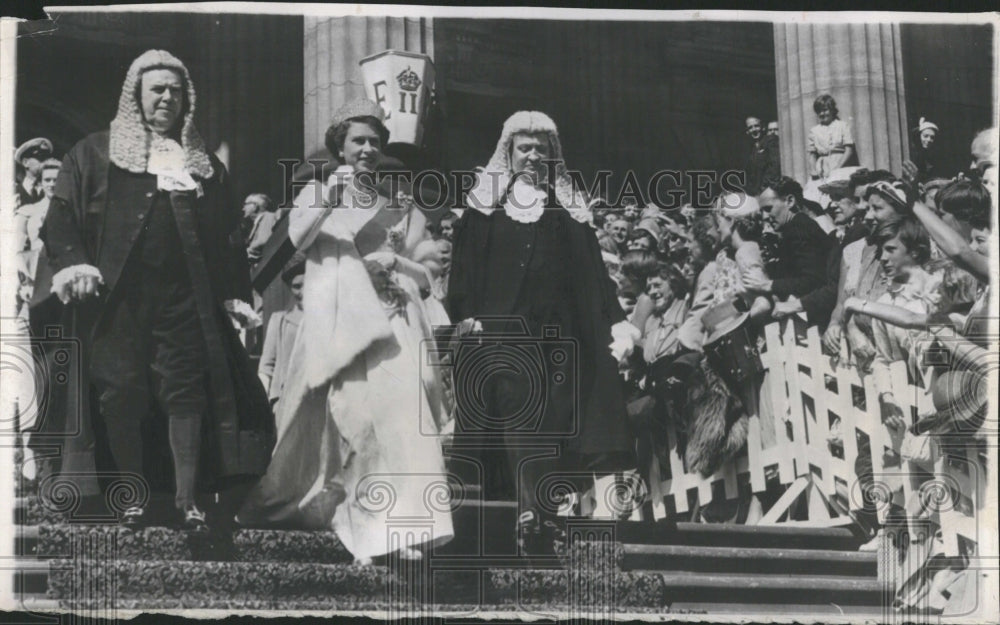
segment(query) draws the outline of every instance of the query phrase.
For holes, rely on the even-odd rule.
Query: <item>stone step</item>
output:
[[[594,530],[601,534],[613,533],[613,542],[640,544],[703,545],[708,546],[845,550],[854,551],[868,539],[848,527],[758,526],[660,521],[630,521],[596,520],[570,517],[566,525],[579,531]],[[454,511],[455,540],[444,547],[444,554],[503,555],[516,553],[515,527],[518,513],[516,502],[467,500]]]
[[[303,613],[309,616],[319,616],[329,618],[333,612],[340,613],[351,611],[362,613],[367,617],[382,620],[428,616],[462,618],[484,611],[504,613],[509,620],[518,606],[487,606],[452,604],[441,605],[423,604],[416,607],[394,608],[381,601],[351,600],[332,598],[311,600],[299,599],[279,599],[244,597],[221,597],[215,594],[193,593],[181,598],[144,599],[140,598],[117,598],[113,609],[127,611],[155,611],[196,609],[204,618],[218,620],[249,613],[258,616],[265,612],[274,612],[284,616],[289,612]],[[46,609],[52,609],[52,605],[64,610],[85,611],[109,610],[101,601],[71,600],[55,600],[46,600]]]
[[[672,572],[657,572],[666,588],[665,593],[671,602],[728,603],[824,605],[829,604],[878,607],[884,604],[888,593],[883,583],[876,579],[827,575],[739,574]]]
[[[49,562],[49,597],[66,602],[101,602],[111,595],[120,600],[116,607],[147,607],[180,600],[190,607],[236,602],[264,605],[290,601],[312,603],[319,609],[362,609],[377,606],[398,608],[426,604],[473,606],[549,606],[614,611],[632,608],[664,608],[680,600],[688,603],[827,604],[878,607],[883,598],[883,585],[876,580],[833,576],[754,575],[647,571],[584,571],[496,569],[475,572],[443,569],[429,563],[406,563],[407,570],[334,564],[163,561],[55,561]]]
[[[37,596],[45,594],[48,588],[48,583],[50,572],[50,566],[48,562],[30,558],[16,558],[13,562],[4,565],[4,569],[13,571],[13,589],[15,596],[24,595],[32,595]]]
[[[589,571],[493,569],[478,576],[470,575],[468,571],[451,573],[434,567],[434,593],[442,593],[455,602],[484,596],[486,602],[577,605],[612,609],[667,606],[680,601],[707,604],[736,602],[767,604],[829,604],[867,606],[874,612],[883,603],[884,587],[877,579],[826,575],[793,576],[757,574],[738,574],[646,571]]]
[[[135,605],[143,606],[145,601],[169,601],[181,598],[191,606],[200,605],[193,600],[278,602],[288,600],[315,602],[342,609],[356,604],[390,606],[402,606],[422,604],[509,605],[527,601],[536,603],[569,606],[570,597],[580,596],[581,605],[599,605],[614,598],[617,606],[662,607],[662,585],[654,572],[620,573],[610,578],[606,575],[594,573],[568,575],[565,571],[494,569],[475,572],[430,568],[430,563],[404,563],[396,568],[331,564],[168,561],[125,561],[49,560],[49,596],[61,601],[98,603],[107,596],[138,601]],[[569,592],[570,580],[578,592]]]
[[[776,620],[780,616],[784,620],[790,622],[816,622],[816,617],[829,616],[849,616],[855,619],[863,619],[867,622],[889,622],[896,617],[894,612],[879,605],[850,605],[837,603],[817,604],[732,603],[685,601],[671,603],[671,613],[689,614],[693,613],[747,617],[756,622],[768,622]]]
[[[760,526],[679,522],[611,521],[572,519],[579,527],[614,528],[615,542],[642,544],[659,544],[842,550],[855,550],[867,539],[851,529],[843,527]],[[453,516],[456,536],[443,553],[477,555],[516,555],[515,527],[518,511],[516,502],[482,500],[474,497],[477,487],[465,487],[467,494],[458,501]],[[67,515],[41,503],[37,497],[16,498],[14,504],[14,524],[19,525],[59,524],[67,522]],[[231,511],[223,509],[217,511],[209,510],[210,520],[215,524],[227,525],[232,517]]]
[[[347,601],[330,598],[323,600],[282,599],[278,600],[246,597],[219,597],[213,594],[195,593],[180,599],[150,599],[118,598],[113,609],[125,611],[157,611],[195,609],[206,618],[219,620],[239,615],[270,616],[265,612],[280,613],[284,616],[291,611],[305,615],[329,618],[335,613],[354,611],[370,619],[389,620],[424,618],[451,619],[466,623],[471,618],[480,619],[494,618],[520,622],[524,615],[550,621],[567,618],[603,620],[613,614],[624,620],[631,615],[649,615],[655,618],[667,614],[707,614],[704,604],[696,604],[696,609],[677,610],[667,606],[621,606],[611,609],[590,610],[570,605],[527,603],[490,604],[434,603],[393,607],[384,602],[368,601]],[[90,610],[95,612],[95,616],[106,614],[108,607],[99,601],[74,601],[45,599],[41,609],[70,609],[79,612]],[[869,608],[865,614],[874,612]],[[852,613],[845,610],[840,613]]]
[[[17,596],[17,602],[16,606],[19,611],[32,612],[36,612],[60,609],[60,604],[57,600],[48,598],[45,594],[40,593],[38,594],[21,594]]]
[[[877,554],[873,552],[859,552],[811,549],[716,547],[685,545],[646,545],[624,544],[621,560],[617,564],[623,570],[645,570],[707,572],[729,572],[737,570],[741,573],[751,574],[755,573],[797,575],[835,575],[877,578]]]
[[[190,536],[180,531],[161,527],[150,527],[129,533],[113,525],[42,525],[17,527],[18,555],[50,559],[99,559],[105,555],[122,560],[186,560],[209,561],[350,563],[354,559],[332,531],[309,531],[241,529],[232,533],[216,532],[208,537]],[[877,570],[875,554],[849,551],[776,547],[735,547],[692,545],[659,545],[587,540],[592,523],[581,526],[571,522],[569,528],[575,551],[560,559],[555,557],[526,560],[517,554],[475,553],[456,536],[457,547],[447,543],[432,550],[434,565],[459,566],[475,569],[531,566],[538,569],[587,566],[594,562],[624,570],[648,569],[669,571],[726,572],[736,567],[746,572],[803,574],[824,573],[859,576],[875,576]],[[612,526],[608,536],[619,537]]]
[[[623,522],[618,525],[616,538],[619,542],[637,544],[697,545],[727,547],[783,548],[833,550],[855,550],[867,540],[850,529],[841,527],[812,527],[774,525],[770,526],[679,522],[674,525],[639,522]]]

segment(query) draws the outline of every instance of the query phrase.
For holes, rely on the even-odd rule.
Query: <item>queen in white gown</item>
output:
[[[438,428],[449,416],[438,368],[421,364],[421,354],[433,337],[420,294],[430,279],[424,267],[406,257],[424,236],[425,217],[411,204],[402,206],[364,189],[355,173],[376,170],[387,135],[380,106],[364,99],[347,104],[335,116],[327,135],[327,146],[345,163],[322,184],[318,182],[301,191],[289,216],[289,237],[306,256],[302,322],[295,340],[284,395],[279,403],[277,442],[268,471],[248,497],[236,519],[243,525],[335,530],[342,543],[360,563],[397,551],[405,558],[421,558],[421,548],[445,542],[453,536],[449,493]]]

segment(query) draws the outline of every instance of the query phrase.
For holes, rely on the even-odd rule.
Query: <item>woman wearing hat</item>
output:
[[[936,140],[939,130],[936,124],[921,117],[917,126],[913,131],[914,140],[911,144],[911,159],[917,168],[917,181],[922,183],[933,177],[935,168],[933,163]]]
[[[422,557],[421,547],[450,540],[453,533],[438,426],[449,414],[437,367],[420,366],[421,345],[434,337],[419,292],[430,287],[428,272],[410,257],[426,231],[423,214],[404,198],[394,203],[374,190],[371,175],[378,169],[388,136],[381,107],[366,99],[346,103],[335,115],[326,133],[327,148],[343,163],[325,180],[302,189],[289,216],[289,238],[306,257],[301,326],[296,338],[278,412],[278,441],[268,471],[241,509],[237,521],[249,525],[290,525],[311,529],[332,529],[360,564],[395,551],[408,560]],[[421,517],[421,531],[394,526],[392,518]]]
[[[743,283],[743,276],[752,276],[762,281],[767,278],[758,242],[761,236],[762,222],[759,205],[755,198],[741,193],[731,193],[720,197],[712,214],[718,229],[720,246],[725,246],[699,276],[692,311],[679,330],[679,341],[687,349],[700,353],[717,341],[736,332],[744,335],[756,345],[756,329],[743,330],[745,322],[753,323],[768,318],[772,304],[767,297],[746,292]],[[708,357],[701,358],[685,380],[687,391],[686,399],[679,407],[686,432],[685,463],[689,468],[708,476],[737,454],[745,444],[749,428],[749,415],[759,412],[763,443],[767,446],[776,440],[770,412],[757,408],[767,408],[769,401],[756,401],[762,380],[752,377],[737,381],[727,368],[730,363],[723,354],[710,363]],[[708,519],[721,513],[724,518],[732,517],[733,512],[716,503],[701,512],[703,518]],[[743,498],[740,505],[750,503],[750,498]]]
[[[258,369],[258,375],[276,412],[286,383],[291,351],[302,318],[302,290],[304,282],[305,260],[301,253],[296,253],[282,270],[281,278],[291,291],[293,302],[290,308],[275,312],[270,316],[265,333]],[[279,422],[277,428],[282,429]]]

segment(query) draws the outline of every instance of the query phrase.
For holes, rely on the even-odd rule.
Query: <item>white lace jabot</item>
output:
[[[166,191],[196,191],[200,197],[202,193],[202,187],[185,168],[185,154],[181,144],[172,139],[153,133],[147,164],[147,173],[157,175],[157,188]]]
[[[504,212],[512,219],[520,223],[533,223],[539,220],[544,212],[548,193],[518,179],[511,187],[504,205]]]

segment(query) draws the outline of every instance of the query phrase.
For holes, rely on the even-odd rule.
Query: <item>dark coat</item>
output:
[[[591,228],[575,220],[564,210],[555,210],[553,214],[566,238],[572,264],[571,307],[578,315],[571,325],[579,335],[571,337],[579,344],[579,431],[572,441],[566,441],[569,450],[584,455],[627,453],[633,448],[625,412],[624,395],[615,360],[610,354],[611,326],[626,318],[616,297],[616,290],[603,262],[596,236]],[[510,275],[487,275],[485,260],[490,253],[491,230],[500,211],[487,215],[469,208],[456,225],[448,297],[449,314],[455,322],[483,315],[490,290],[501,289],[515,291],[523,281],[526,264],[509,263]],[[497,250],[492,253],[515,253],[510,250]]]
[[[750,152],[746,172],[745,191],[749,194],[756,195],[760,193],[764,182],[770,179],[776,178],[781,175],[779,142],[777,136],[769,135],[761,138],[759,142],[751,142]]]
[[[801,298],[801,303],[810,325],[817,325],[822,333],[828,324],[837,300],[843,248],[848,244],[864,237],[867,232],[866,227],[860,222],[849,227],[846,231],[842,240],[838,241],[834,231],[827,235],[830,240],[830,248],[827,256],[826,275],[826,280],[824,284]]]
[[[772,277],[772,292],[776,297],[785,298],[792,294],[799,298],[822,286],[826,280],[828,250],[831,246],[831,240],[819,225],[804,212],[799,211],[792,218],[779,228],[779,239],[774,263],[767,270]]]
[[[53,440],[62,444],[62,472],[67,473],[92,470],[101,443],[88,378],[94,352],[131,354],[123,342],[130,340],[102,321],[120,300],[115,289],[158,189],[156,175],[130,173],[109,162],[109,132],[100,132],[84,138],[65,157],[42,233],[52,273],[81,263],[98,267],[105,282],[99,297],[62,307],[63,336],[79,342],[83,362],[78,380],[73,380],[75,394],[54,398],[59,410],[48,410],[38,440],[67,431],[80,432],[67,440]],[[223,165],[213,157],[214,176],[209,180],[200,180],[204,195],[173,191],[170,198],[204,336],[210,402],[203,437],[202,479],[219,488],[224,478],[263,473],[269,457],[273,426],[266,395],[236,333],[229,322],[222,302],[230,298],[250,301],[249,272],[238,228],[240,213],[231,200],[227,173]],[[136,411],[148,411],[149,399],[137,398]],[[86,494],[93,494],[97,484],[92,481],[80,484]],[[127,363],[127,367],[148,367],[148,362]]]

